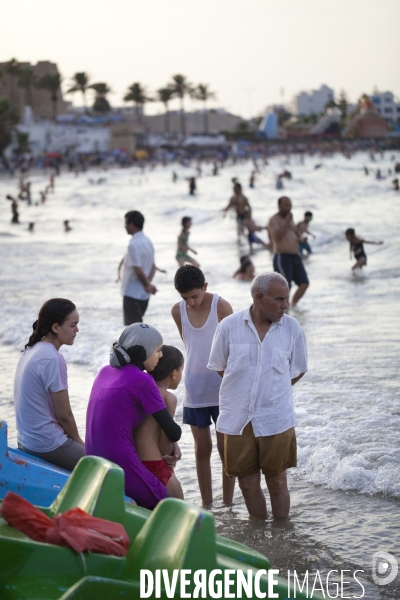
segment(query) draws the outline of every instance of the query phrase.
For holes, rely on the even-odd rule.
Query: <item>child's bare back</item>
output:
[[[174,472],[173,468],[180,457],[179,447],[171,442],[156,421],[153,416],[149,415],[133,433],[136,449],[139,457],[143,463],[166,487],[171,497],[184,499],[182,488]],[[176,389],[181,379],[183,366],[183,357],[179,350],[170,346],[162,346],[163,355],[157,367],[151,372],[169,413],[174,417],[177,404],[177,397],[172,393],[167,388]],[[165,371],[165,362],[168,366]]]

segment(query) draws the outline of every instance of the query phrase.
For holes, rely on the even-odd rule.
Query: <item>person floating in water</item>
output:
[[[363,244],[368,244],[381,245],[385,242],[381,241],[377,242],[365,240],[356,236],[354,228],[348,228],[345,233],[346,237],[350,244],[350,258],[352,258],[352,254],[356,260],[356,262],[353,266],[351,270],[360,269],[367,264],[367,257],[364,250]]]
[[[308,230],[308,226],[313,217],[313,213],[307,210],[304,214],[304,220],[297,224],[297,230],[300,237],[299,244],[299,251],[300,255],[304,255],[304,250],[308,254],[312,254],[312,250],[308,242],[307,235],[311,235],[315,240],[315,235]]]
[[[255,269],[254,265],[249,256],[245,255],[240,258],[240,266],[234,274],[233,277],[239,280],[244,281],[252,281],[255,276]]]
[[[192,219],[186,216],[182,218],[182,230],[178,238],[178,246],[176,258],[181,268],[185,263],[189,263],[199,268],[199,263],[187,253],[190,251],[197,255],[197,252],[188,246],[189,231],[192,223]]]

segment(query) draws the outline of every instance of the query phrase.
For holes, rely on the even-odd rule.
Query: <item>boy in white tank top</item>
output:
[[[210,507],[213,502],[211,466],[212,439],[210,429],[212,422],[216,423],[219,412],[219,389],[221,382],[220,376],[207,368],[213,337],[219,322],[233,312],[230,304],[216,294],[212,294],[207,291],[208,285],[201,270],[197,266],[185,265],[177,270],[173,284],[182,297],[181,301],[173,306],[171,313],[186,347],[187,357],[185,363],[185,392],[183,408],[183,424],[189,424],[194,438],[197,475],[203,506]],[[233,497],[235,478],[229,479],[223,469],[223,503],[230,505]],[[224,435],[216,431],[218,451],[223,465],[224,463]]]

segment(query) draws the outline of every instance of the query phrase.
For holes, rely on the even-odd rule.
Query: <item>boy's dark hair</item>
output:
[[[304,217],[312,218],[313,214],[311,211],[307,211],[304,213]]]
[[[190,291],[194,289],[199,289],[203,287],[205,282],[205,278],[203,272],[199,268],[192,265],[184,265],[178,269],[175,275],[174,282],[175,289],[180,293],[185,293]]]
[[[163,381],[170,375],[173,370],[178,370],[182,366],[184,362],[184,358],[180,350],[175,347],[167,345],[164,345],[160,348],[163,354],[154,370],[148,373],[153,377],[155,381]]]
[[[144,221],[145,220],[143,215],[139,211],[133,210],[126,213],[125,216],[126,221],[133,224],[134,226],[140,230],[142,230],[143,229]]]
[[[181,221],[182,227],[186,227],[184,226],[193,219],[190,218],[192,217],[184,216]]]
[[[351,236],[355,235],[355,230],[353,228],[349,228],[345,231],[345,235],[351,235]]]

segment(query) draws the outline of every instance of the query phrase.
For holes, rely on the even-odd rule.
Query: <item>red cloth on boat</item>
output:
[[[2,516],[7,523],[36,541],[71,547],[77,552],[89,551],[118,556],[126,556],[130,541],[124,528],[121,524],[94,517],[77,507],[69,510],[62,514],[56,515],[51,519],[28,501],[15,493],[8,491],[1,507]]]

